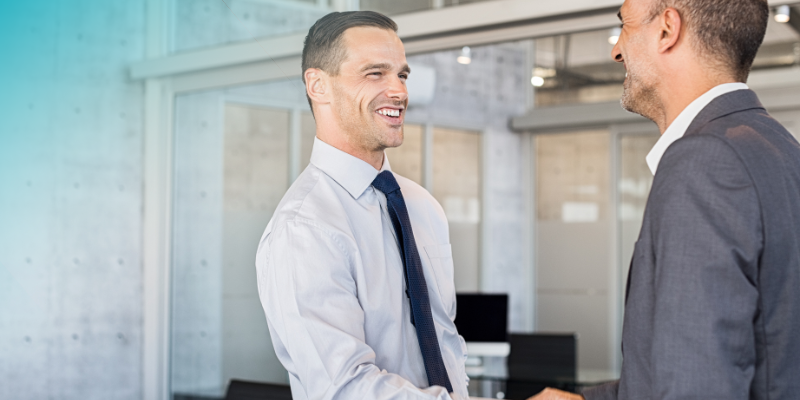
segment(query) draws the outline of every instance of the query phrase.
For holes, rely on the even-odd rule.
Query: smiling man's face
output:
[[[624,63],[626,70],[626,78],[624,84],[624,90],[621,101],[623,108],[631,112],[637,113],[653,121],[662,108],[660,99],[657,92],[658,73],[654,60],[656,54],[653,38],[657,36],[655,23],[649,20],[649,16],[652,0],[626,0],[620,10],[619,15],[622,25],[622,31],[618,41],[612,51],[612,57],[615,61]]]
[[[339,124],[345,132],[351,144],[368,151],[380,151],[384,149],[401,145],[403,140],[403,123],[408,101],[408,95],[405,82],[410,71],[406,61],[404,47],[397,35],[393,31],[372,27],[358,27],[348,29],[343,36],[343,47],[346,52],[346,58],[340,67],[339,74],[332,79],[333,100],[331,105]]]

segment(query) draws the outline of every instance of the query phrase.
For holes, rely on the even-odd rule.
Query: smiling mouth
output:
[[[401,123],[404,109],[386,108],[381,108],[375,111],[375,113],[378,114],[392,124],[396,124]]]

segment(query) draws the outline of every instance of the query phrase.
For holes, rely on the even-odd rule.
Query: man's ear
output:
[[[680,13],[674,8],[671,7],[664,10],[658,18],[660,25],[660,36],[658,49],[659,53],[665,53],[673,50],[680,39],[682,34],[682,19]]]
[[[330,97],[329,76],[323,71],[316,68],[309,68],[304,72],[304,76],[306,84],[306,89],[308,97],[314,102],[318,104],[325,104],[330,102],[329,95]]]

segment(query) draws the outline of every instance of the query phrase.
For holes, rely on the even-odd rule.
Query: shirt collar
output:
[[[364,191],[368,188],[379,173],[386,170],[391,170],[388,158],[384,152],[383,168],[379,171],[366,162],[338,149],[326,143],[315,137],[310,162],[330,177],[346,190],[353,198],[358,199]]]
[[[654,176],[655,175],[658,165],[662,157],[670,145],[679,139],[683,137],[686,131],[698,114],[712,101],[718,97],[730,92],[749,89],[747,85],[743,83],[726,83],[715,87],[696,99],[684,109],[667,129],[646,157],[647,164]]]

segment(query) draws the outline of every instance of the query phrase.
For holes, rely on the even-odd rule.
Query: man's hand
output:
[[[584,400],[583,396],[576,394],[562,391],[555,389],[547,388],[535,396],[529,398],[528,400]]]

